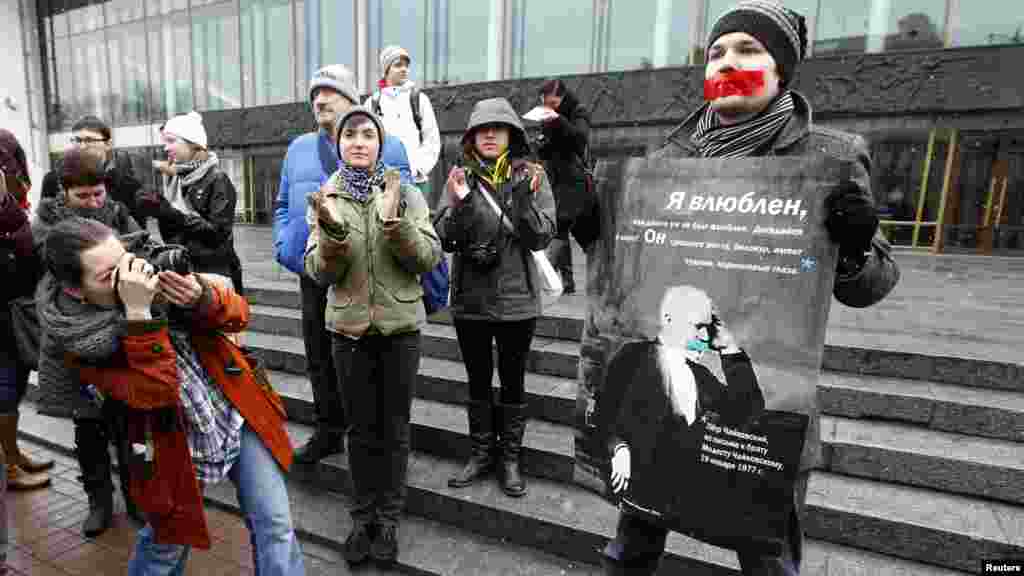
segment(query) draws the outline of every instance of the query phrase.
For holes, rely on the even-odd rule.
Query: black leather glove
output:
[[[875,208],[871,200],[865,196],[855,183],[846,181],[828,196],[827,203],[828,215],[825,222],[831,240],[839,245],[841,254],[863,254],[871,249],[871,242],[877,231],[879,222]]]

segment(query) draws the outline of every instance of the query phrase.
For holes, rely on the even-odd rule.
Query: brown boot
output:
[[[31,473],[36,473],[45,471],[53,468],[55,464],[54,460],[37,460],[30,457],[17,448],[17,458],[16,463],[25,471]],[[18,423],[20,418],[20,412],[15,412],[14,417],[15,439],[18,427]]]
[[[29,490],[47,487],[50,483],[50,478],[48,474],[31,474],[26,472],[17,465],[13,464],[7,464],[7,488],[14,491],[21,490]]]
[[[18,454],[16,434],[17,434],[17,418],[16,413],[5,413],[0,415],[0,444],[11,461],[7,465],[7,485],[9,490],[26,490],[44,487],[50,485],[50,477],[45,474],[31,474],[24,470],[18,462],[13,461],[13,456]]]

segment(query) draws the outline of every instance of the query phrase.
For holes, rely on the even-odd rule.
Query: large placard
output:
[[[806,158],[704,159],[633,159],[603,164],[598,175],[602,234],[588,253],[588,297],[577,408],[577,479],[603,493],[629,513],[645,515],[676,531],[725,547],[757,547],[778,552],[793,503],[793,486],[801,469],[818,459],[816,390],[834,278],[836,251],[824,227],[826,197],[850,166],[823,156]]]

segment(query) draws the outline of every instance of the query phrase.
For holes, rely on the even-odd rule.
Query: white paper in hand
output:
[[[538,105],[522,116],[527,120],[538,122],[557,116],[557,112],[547,107]]]

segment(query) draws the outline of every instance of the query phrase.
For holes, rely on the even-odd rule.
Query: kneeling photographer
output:
[[[126,431],[131,448],[130,491],[149,522],[139,531],[128,571],[131,575],[164,574],[184,567],[190,547],[210,548],[211,540],[203,510],[202,487],[228,479],[235,485],[241,510],[250,528],[255,568],[261,574],[304,574],[303,559],[292,525],[284,474],[293,460],[283,406],[265,378],[265,373],[224,335],[244,328],[248,320],[248,303],[228,286],[193,273],[183,275],[157,266],[185,266],[181,250],[159,250],[151,262],[128,251],[112,230],[96,220],[70,218],[52,228],[43,248],[49,272],[38,294],[42,329],[58,340],[70,368],[77,373],[83,387],[127,404]]]
[[[555,234],[555,204],[543,167],[528,161],[529,151],[525,132],[517,115],[504,97],[477,102],[463,138],[462,167],[451,170],[439,217],[435,223],[444,250],[453,253],[451,310],[470,385],[469,424],[473,450],[465,469],[449,480],[450,487],[467,487],[494,468],[493,448],[499,447],[501,486],[508,496],[518,497],[526,494],[526,484],[520,473],[519,460],[525,424],[524,383],[527,358],[541,307],[541,283],[531,252],[545,249]],[[492,346],[497,341],[498,369],[501,384],[500,401],[495,410],[491,387],[494,369]]]

